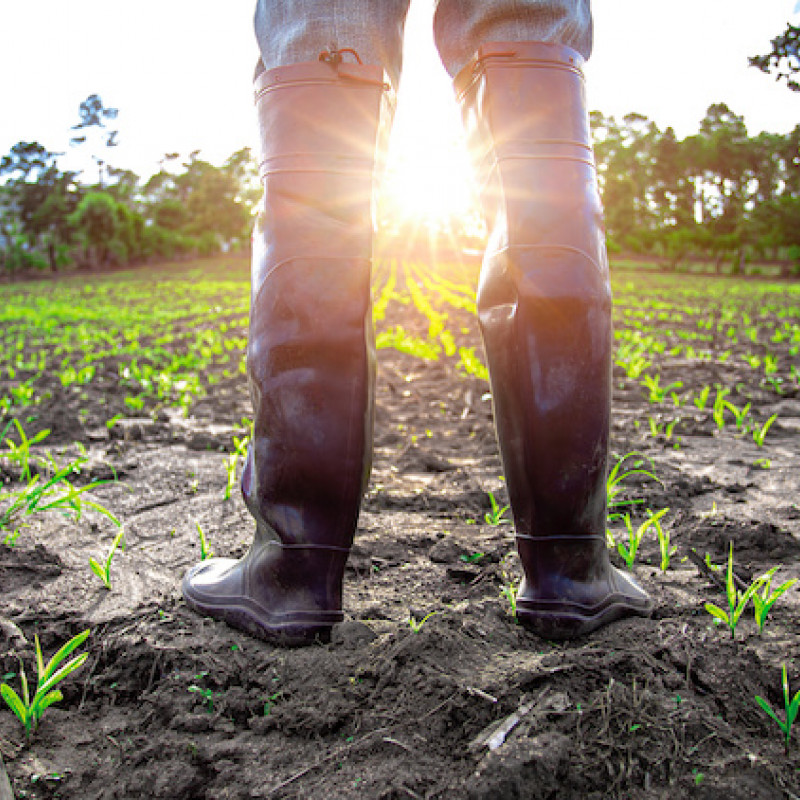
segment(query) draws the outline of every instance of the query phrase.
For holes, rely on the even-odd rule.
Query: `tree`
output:
[[[61,172],[57,164],[56,155],[37,142],[20,142],[13,146],[9,154],[0,161],[0,175],[10,175],[4,188],[4,204],[6,208],[3,216],[9,218],[9,222],[3,225],[3,239],[20,244],[20,235],[30,250],[46,249],[48,266],[54,273],[66,257],[65,253],[74,236],[68,218],[75,208],[80,198],[80,192],[75,182],[76,172]],[[15,236],[9,234],[14,221]]]
[[[787,27],[783,34],[771,40],[772,50],[768,53],[763,55],[748,57],[749,64],[768,74],[774,72],[777,81],[783,79],[790,90],[795,91],[800,91],[800,81],[795,77],[800,71],[800,26],[794,26],[787,22]]]
[[[83,130],[87,133],[70,138],[70,145],[86,144],[88,131],[94,131],[105,147],[112,147],[117,145],[118,130],[107,130],[106,121],[116,119],[119,109],[104,107],[101,98],[95,94],[91,94],[80,105],[79,110],[80,122],[72,127],[72,130]],[[101,157],[92,152],[92,157],[98,165],[98,185],[103,188],[103,171],[106,161]]]
[[[70,217],[70,223],[83,237],[89,262],[96,265],[101,265],[106,262],[110,246],[116,235],[119,223],[118,218],[116,201],[108,194],[104,192],[93,192],[86,195]]]

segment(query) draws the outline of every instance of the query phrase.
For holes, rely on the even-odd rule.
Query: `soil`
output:
[[[722,380],[739,406],[747,395],[762,418],[780,413],[761,449],[729,424],[718,432],[709,410],[685,405],[672,437],[650,435],[647,419],[671,420],[671,402],[651,405],[642,386],[616,366],[612,450],[617,456],[637,450],[652,461],[660,483],[640,474],[625,482],[625,497],[642,499],[641,509],[670,507],[663,521],[678,552],[662,573],[657,540],[647,536],[632,571],[656,602],[653,618],[621,621],[574,642],[543,641],[516,624],[500,591],[504,582],[520,575],[510,524],[488,525],[489,491],[505,504],[487,382],[458,370],[453,359],[427,362],[393,349],[380,349],[374,466],[346,576],[346,618],[327,645],[282,650],[188,611],[179,594],[180,576],[200,558],[199,523],[217,555],[244,553],[252,526],[239,496],[224,501],[224,460],[240,418],[251,413],[243,380],[196,403],[187,419],[172,414],[125,419],[111,429],[71,417],[56,384],[52,401],[37,408],[35,426],[54,431],[44,446],[64,457],[83,444],[91,459],[80,480],[117,477],[92,493],[123,522],[127,547],[113,560],[110,592],[89,572],[88,557],[105,554],[116,530],[103,516],[89,512],[78,522],[52,514],[34,517],[12,546],[0,545],[0,676],[18,672],[20,656],[32,674],[34,633],[48,656],[78,631],[91,628],[86,665],[63,683],[64,700],[48,709],[30,743],[8,709],[0,709],[0,751],[16,798],[155,799],[331,798],[795,798],[800,795],[800,750],[795,740],[785,754],[781,733],[753,699],[760,694],[782,713],[780,667],[786,663],[791,689],[800,689],[800,591],[794,586],[774,607],[761,635],[748,608],[733,639],[702,607],[706,600],[725,606],[724,591],[701,558],[723,565],[733,541],[737,572],[743,581],[781,564],[774,583],[800,577],[800,472],[797,468],[800,401],[787,372],[792,361],[786,342],[774,344],[785,379],[782,395],[753,379],[753,370],[734,357],[723,363],[659,356],[663,383],[681,379],[685,393]],[[650,298],[669,297],[668,282],[629,275],[627,288]],[[385,322],[424,333],[425,320],[411,321],[407,307],[390,303]],[[481,353],[474,318],[450,307],[450,321]],[[427,617],[417,632],[407,620]],[[19,479],[6,463],[5,481]]]

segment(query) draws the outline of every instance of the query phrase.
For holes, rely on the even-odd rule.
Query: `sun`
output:
[[[379,177],[378,204],[378,221],[380,229],[401,231],[414,227],[435,236],[464,234],[474,235],[481,224],[477,210],[477,191],[469,160],[459,112],[449,78],[442,65],[435,50],[430,29],[432,9],[413,4],[407,20],[403,74],[389,143],[385,169]]]

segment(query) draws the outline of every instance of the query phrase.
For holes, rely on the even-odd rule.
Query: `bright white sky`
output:
[[[201,157],[218,164],[239,147],[255,144],[250,80],[257,55],[252,29],[253,0],[115,0],[0,0],[0,157],[20,140],[37,140],[53,151],[69,151],[70,126],[78,122],[78,106],[90,93],[98,93],[106,105],[118,107],[119,146],[108,153],[108,163],[150,176],[163,152],[201,150]],[[722,101],[744,117],[752,134],[764,130],[785,134],[800,122],[800,96],[747,64],[747,56],[768,51],[770,39],[800,19],[798,0],[594,0],[595,50],[586,70],[590,108],[618,118],[633,110],[651,118],[662,128],[671,125],[681,137],[695,132],[709,104]],[[394,139],[394,159],[402,179],[401,191],[434,204],[442,194],[459,194],[459,181],[452,173],[463,168],[463,154],[458,145],[458,115],[450,96],[448,79],[434,51],[430,31],[431,0],[413,0],[407,27],[406,69]],[[76,165],[65,157],[62,166]]]

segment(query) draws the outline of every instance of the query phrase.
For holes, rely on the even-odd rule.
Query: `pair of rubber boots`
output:
[[[189,607],[262,638],[291,646],[329,639],[332,626],[342,620],[342,579],[370,469],[375,365],[370,293],[372,186],[384,85],[380,68],[342,61],[341,54],[328,52],[318,63],[303,63],[264,72],[256,80],[256,97],[262,146],[261,175],[265,192],[264,229],[255,233],[247,369],[255,413],[253,437],[242,481],[244,499],[257,524],[253,544],[242,560],[210,559],[188,571],[182,589]],[[638,584],[610,564],[606,542],[606,484],[611,385],[611,299],[600,202],[588,124],[580,56],[569,48],[539,43],[494,43],[483,46],[454,82],[478,173],[490,236],[478,290],[479,320],[488,360],[497,432],[524,574],[516,602],[519,622],[547,639],[573,638],[624,616],[650,614],[651,603]]]

